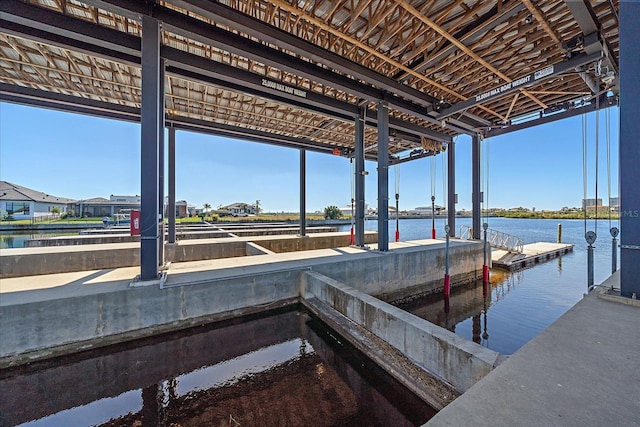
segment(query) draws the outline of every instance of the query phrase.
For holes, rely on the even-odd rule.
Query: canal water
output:
[[[312,425],[329,426],[420,425],[432,417],[434,411],[395,381],[333,331],[300,309],[296,309],[183,331],[35,364],[15,370],[0,371],[0,426],[142,426],[147,425],[180,426]],[[491,294],[483,298],[481,284],[473,284],[453,289],[447,314],[440,294],[403,303],[402,308],[478,343],[507,355],[514,353],[579,301],[586,291],[586,247],[583,222],[578,220],[541,220],[489,218],[490,227],[522,238],[526,242],[555,241],[558,222],[563,224],[563,242],[576,245],[573,253],[516,273],[491,272]],[[595,281],[600,284],[611,272],[611,242],[606,221],[600,221],[595,253]],[[400,221],[401,240],[429,238],[431,233],[431,219]],[[444,219],[437,218],[436,225],[439,237],[443,235]],[[365,228],[375,230],[378,222],[368,220]],[[457,225],[470,225],[470,219],[457,219]],[[390,224],[390,237],[396,233],[393,220]]]
[[[0,426],[51,426],[379,426],[420,426],[434,415],[435,411],[412,394],[321,322],[297,308],[155,337],[29,366],[18,372],[0,371]]]
[[[587,291],[587,245],[584,238],[584,220],[562,220],[487,218],[489,227],[521,238],[525,243],[546,242],[556,242],[558,224],[562,224],[562,242],[576,245],[573,252],[526,270],[510,273],[493,270],[490,277],[491,293],[485,301],[482,294],[482,283],[452,289],[449,314],[445,314],[443,295],[433,295],[398,306],[404,309],[450,330],[468,339],[506,355],[514,353],[552,323],[580,300]],[[612,241],[607,220],[599,220],[598,225],[598,238],[595,244],[594,261],[594,280],[597,285],[611,275],[611,263]],[[399,226],[401,240],[425,239],[431,236],[432,223],[430,219],[400,220]],[[436,218],[437,237],[444,237],[445,218]],[[471,225],[471,218],[456,218],[456,226]],[[377,221],[367,221],[364,228],[377,231]],[[389,221],[389,236],[395,236],[395,221]],[[595,224],[593,220],[587,223],[587,230],[595,230]],[[348,225],[340,231],[349,230]],[[617,220],[611,224],[617,226]]]

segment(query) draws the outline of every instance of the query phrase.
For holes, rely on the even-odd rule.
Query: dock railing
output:
[[[524,245],[523,240],[515,236],[489,228],[487,230],[487,240],[490,246],[494,248],[505,250],[509,252],[522,254]],[[465,225],[461,225],[459,231],[459,238],[463,240],[468,240],[472,239],[473,231],[471,227]]]

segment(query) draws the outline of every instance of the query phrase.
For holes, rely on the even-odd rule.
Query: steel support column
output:
[[[447,196],[448,200],[447,209],[448,213],[449,237],[455,237],[455,232],[456,228],[455,224],[456,214],[456,199],[455,176],[455,142],[449,143],[447,148],[448,164],[448,177],[447,175],[448,183],[447,182],[448,194]]]
[[[176,209],[175,186],[175,166],[176,168],[175,147],[176,129],[173,125],[168,128],[168,205],[167,209],[168,223],[168,243],[176,243]]]
[[[472,137],[472,239],[480,239],[481,233],[481,199],[480,160],[480,149],[481,139],[477,134]]]
[[[304,149],[300,149],[300,165],[299,163],[300,171],[299,170],[300,178],[300,185],[299,183],[300,191],[300,236],[306,236],[306,152]]]
[[[161,76],[160,53],[161,38],[160,33],[160,23],[156,19],[143,15],[142,22],[143,26],[142,41],[142,92],[141,115],[141,244],[140,257],[141,267],[140,280],[154,280],[158,278],[159,250],[158,210],[159,180],[159,143],[161,139],[160,130],[160,94]]]
[[[355,245],[361,247],[365,246],[364,233],[365,205],[365,171],[364,167],[365,163],[364,154],[364,127],[365,123],[364,112],[364,108],[361,108],[358,116],[355,120],[355,202]]]
[[[620,12],[620,125],[619,158],[620,200],[620,274],[621,294],[629,298],[634,294],[640,299],[640,193],[637,189],[640,178],[640,171],[638,164],[640,153],[640,88],[637,81],[640,74],[640,35],[637,30],[637,24],[640,20],[640,2],[622,0],[619,4]]]
[[[383,101],[378,101],[377,110],[378,121],[377,125],[378,135],[378,146],[377,144],[378,157],[377,161],[378,167],[378,207],[377,211],[378,217],[378,250],[382,252],[388,251],[389,236],[388,227],[388,179],[389,157],[388,153],[389,139],[389,110],[387,102]]]
[[[165,163],[165,78],[165,60],[161,58],[160,62],[159,107],[159,131],[158,154],[158,228],[158,232],[160,240],[158,247],[158,261],[160,266],[164,265],[164,243],[165,239],[164,212],[164,193]]]

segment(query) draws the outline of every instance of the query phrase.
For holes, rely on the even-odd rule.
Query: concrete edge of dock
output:
[[[401,311],[371,296],[402,291],[406,286],[434,289],[442,286],[444,242],[436,241],[392,243],[392,250],[384,253],[352,248],[245,257],[243,266],[232,260],[217,260],[171,265],[165,287],[158,285],[131,287],[131,279],[126,279],[135,269],[91,272],[73,280],[71,275],[60,275],[68,278],[51,287],[3,293],[0,308],[0,369],[51,358],[68,353],[98,348],[111,344],[299,303],[304,296],[310,271],[317,277],[330,277],[344,289],[348,286],[350,296],[366,302],[371,314],[379,320],[369,324],[365,322],[360,325],[401,353],[409,351],[397,346],[389,331],[381,333],[373,326],[387,323],[391,312],[417,334],[411,340],[425,340],[430,333],[437,336],[436,352],[445,342],[454,341],[459,349],[449,353],[461,355],[446,358],[447,367],[464,372],[467,368],[455,368],[456,364],[480,366],[483,373],[494,366],[496,358],[473,355],[466,346],[471,345],[482,354],[486,349],[444,330],[430,330],[425,320],[405,319]],[[450,272],[454,283],[461,283],[471,275],[480,275],[482,263],[482,245],[476,242],[457,242],[451,246],[452,266]],[[460,392],[470,385],[451,378],[425,363],[418,365],[421,369],[431,372],[431,377],[454,385]],[[35,278],[3,279],[8,286],[14,281],[29,285],[36,281],[59,280],[54,275]],[[434,397],[429,401],[438,408],[449,402],[445,398],[439,405]],[[406,360],[416,363],[417,355],[408,355]],[[418,353],[428,349],[414,346]],[[418,328],[413,327],[415,322],[425,323]],[[452,336],[442,341],[441,334]],[[471,375],[474,381],[480,376]]]
[[[640,402],[637,398],[640,372],[637,368],[637,356],[640,352],[640,305],[604,298],[601,291],[592,291],[553,323],[465,393],[437,414],[424,426],[461,426],[465,425],[498,427],[523,426],[565,426],[606,425],[627,426],[638,425]],[[620,273],[616,272],[599,287],[602,291],[619,287]]]

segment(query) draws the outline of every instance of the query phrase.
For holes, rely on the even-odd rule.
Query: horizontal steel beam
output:
[[[491,10],[475,19],[470,24],[453,35],[453,38],[467,45],[472,44],[483,35],[483,30],[486,30],[488,25],[496,26],[516,15],[526,7],[522,3],[507,5],[507,1],[501,0],[502,4],[493,6]],[[444,40],[442,44],[438,46],[438,52],[434,55],[430,55],[426,61],[416,65],[414,69],[417,71],[422,71],[430,67],[435,65],[455,51],[459,49],[448,40]],[[407,78],[406,72],[401,74],[401,79]]]
[[[598,21],[598,18],[589,1],[581,0],[565,0],[564,2],[579,26],[584,35],[598,34],[597,41],[597,49],[603,51],[605,59],[617,74],[619,74],[619,64],[612,47],[605,38],[601,36],[601,25]],[[585,45],[586,52],[589,53],[588,46]],[[596,49],[596,47],[591,47],[591,49]]]
[[[545,116],[540,116],[539,118],[511,125],[501,128],[492,129],[483,133],[484,137],[487,138],[502,135],[513,132],[526,129],[544,124],[550,123],[582,114],[592,112],[596,110],[596,103],[594,101],[589,104],[577,108],[571,109]],[[612,99],[602,95],[600,103],[600,109],[608,108],[618,104],[614,99]]]
[[[399,111],[418,117],[431,123],[440,125],[442,123],[429,114],[432,110],[430,102],[427,107],[397,96],[389,92],[375,88],[343,75],[332,72],[327,69],[285,53],[218,27],[211,26],[197,19],[189,17],[167,8],[157,6],[154,10],[154,17],[162,21],[166,30],[221,49],[238,55],[308,79],[343,91],[349,94],[371,101],[383,100],[387,101],[391,107]],[[457,132],[467,132],[471,129],[462,130],[459,126],[450,128]],[[221,5],[206,2],[207,8],[216,8]]]
[[[303,149],[320,153],[329,154],[333,154],[335,148],[341,148],[334,145],[322,144],[303,138],[298,138],[245,128],[185,117],[168,117],[165,119],[167,126],[175,126],[176,129],[185,130],[201,133],[266,144],[287,148],[296,149]],[[368,156],[367,160],[375,160],[376,156]]]
[[[43,35],[54,34],[59,37],[62,44],[71,39],[79,52],[100,56],[102,50],[113,52],[119,52],[123,61],[140,56],[141,44],[141,38],[132,36],[120,31],[113,30],[76,18],[37,6],[15,0],[1,0],[0,5],[0,19],[9,23],[19,24],[21,27],[14,25],[0,26],[0,31],[7,33],[12,30],[16,31],[20,28],[24,28],[24,33],[14,33],[28,38],[50,42],[52,41],[50,37],[42,39]],[[136,63],[140,64],[139,58]]]
[[[299,58],[204,22],[171,9],[156,5],[149,11],[155,18],[163,22],[163,29],[241,56],[311,80],[373,102],[385,99],[391,108],[415,116],[434,124],[442,124],[432,114],[435,98],[380,74],[368,68],[350,61],[336,54],[221,4],[209,1],[173,0],[171,3],[253,36],[264,42],[268,42],[311,59],[314,63]],[[85,3],[123,14],[123,8],[129,8],[128,14],[144,14],[147,7],[143,0],[132,0],[127,2],[120,0],[89,0]],[[477,124],[460,121],[456,124],[446,123],[449,129],[458,133],[474,134]],[[345,74],[334,72],[315,63],[325,64]],[[371,83],[366,85],[359,80]]]
[[[130,122],[140,122],[140,112],[139,108],[131,107],[97,100],[41,90],[4,83],[0,83],[0,101],[49,109],[98,117],[125,121]]]
[[[337,54],[322,48],[314,44],[218,2],[195,0],[172,0],[172,3],[187,10],[193,11],[211,19],[266,42],[275,45],[316,62],[322,63],[342,73],[370,83],[378,87],[385,88],[390,95],[394,93],[425,107],[430,107],[438,100],[434,97],[400,83],[369,68],[351,61]],[[375,101],[380,98],[371,100]]]
[[[541,82],[546,79],[576,68],[596,61],[602,57],[602,52],[597,52],[589,55],[585,54],[577,55],[568,60],[549,66],[525,76],[515,79],[512,82],[504,84],[470,98],[468,100],[457,103],[444,110],[438,115],[438,119],[442,120],[449,116],[465,110],[469,108],[498,98]]]
[[[140,38],[100,26],[15,0],[3,0],[0,4],[0,9],[3,13],[2,17],[13,18],[13,21],[8,21],[1,27],[17,35],[118,62],[139,66],[140,60]],[[248,94],[343,120],[351,121],[358,113],[356,105],[321,95],[311,91],[305,91],[305,97],[298,96],[292,91],[279,90],[277,85],[284,86],[279,82],[272,81],[254,73],[179,50],[164,46],[161,53],[167,61],[167,70],[170,74],[187,79],[193,79],[222,88]],[[416,135],[444,141],[450,140],[449,135],[400,120],[392,120],[392,128]],[[397,101],[403,111],[417,115],[415,105],[401,100]],[[46,31],[40,28],[40,21],[30,21],[28,17],[35,17],[46,22],[56,22],[56,26],[48,25]],[[174,20],[183,16],[172,12],[173,18],[158,11],[155,15],[163,16],[167,19]],[[65,36],[77,31],[84,35],[80,40]],[[229,36],[235,40],[239,37],[227,32],[216,34],[222,38]],[[194,20],[192,31],[198,30],[200,21]],[[210,27],[205,25],[200,31],[208,31]]]
[[[429,152],[427,151],[416,155],[399,158],[391,158],[389,162],[390,167],[391,166],[409,162],[410,161],[416,160],[437,155],[442,153],[437,153]]]
[[[136,123],[140,123],[140,109],[102,101],[30,88],[17,86],[5,83],[0,83],[0,101],[5,102],[42,108],[71,113],[87,115]],[[312,151],[328,154],[332,154],[336,146],[320,143],[303,138],[291,137],[272,133],[185,117],[174,116],[167,114],[165,118],[166,126],[173,126],[181,130],[187,130],[205,134],[215,135],[295,149],[303,148]],[[368,156],[367,160],[376,160],[376,156]]]

